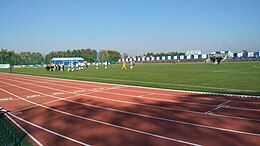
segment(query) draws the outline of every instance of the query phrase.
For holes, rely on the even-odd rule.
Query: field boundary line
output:
[[[19,74],[13,74],[11,75],[20,76],[28,76],[44,78],[52,79],[61,80],[73,81],[87,83],[85,82],[100,84],[111,85],[118,86],[129,87],[138,88],[149,89],[163,91],[179,92],[186,93],[196,94],[209,95],[223,96],[234,97],[251,98],[255,98],[260,99],[260,96],[254,95],[247,95],[233,94],[219,93],[207,92],[193,91],[185,90],[167,89],[162,88],[148,87],[141,86],[127,85],[120,84],[108,83],[96,82],[92,81],[88,81],[78,80],[68,79],[53,77],[49,77],[37,75],[33,75]],[[5,74],[11,74],[9,73],[2,73]]]

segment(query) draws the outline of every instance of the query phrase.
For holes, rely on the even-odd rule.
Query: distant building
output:
[[[73,63],[75,66],[75,64],[80,62],[81,63],[85,62],[83,61],[85,60],[81,57],[71,57],[67,58],[52,58],[51,62],[53,63],[51,64],[57,64],[55,65],[62,64],[63,64],[67,66],[69,63]]]

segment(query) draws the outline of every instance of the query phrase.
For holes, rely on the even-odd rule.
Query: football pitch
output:
[[[138,64],[130,71],[129,67],[125,70],[121,70],[121,64],[110,65],[106,71],[102,65],[97,71],[94,65],[79,71],[70,72],[64,71],[66,72],[57,71],[51,72],[47,71],[43,68],[16,68],[12,71],[15,73],[60,78],[81,80],[129,85],[143,86],[152,87],[181,90],[198,91],[220,93],[242,94],[253,95],[260,95],[260,61],[256,62],[250,62],[222,63],[218,66],[214,66],[209,63],[189,63],[167,64],[155,64],[157,63]],[[2,69],[1,72],[8,72],[8,69]]]

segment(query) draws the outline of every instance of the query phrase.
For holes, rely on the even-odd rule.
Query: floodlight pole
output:
[[[230,39],[229,44],[229,50],[231,50],[232,41]]]

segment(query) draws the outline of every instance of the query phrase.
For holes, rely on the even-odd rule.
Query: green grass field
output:
[[[94,66],[77,72],[76,71],[72,72],[60,72],[58,71],[54,72],[50,72],[46,71],[42,68],[20,68],[14,69],[14,73],[24,74],[62,78],[81,80],[93,81],[111,83],[131,85],[154,87],[172,89],[199,91],[222,93],[244,94],[253,95],[260,95],[260,61],[256,62],[249,62],[227,63],[223,63],[218,66],[214,66],[208,63],[194,63],[166,64],[137,64],[133,70],[128,69],[126,70],[121,70],[121,65],[112,65],[106,70],[100,66],[100,70],[96,70]],[[5,72],[8,70],[0,70]]]

